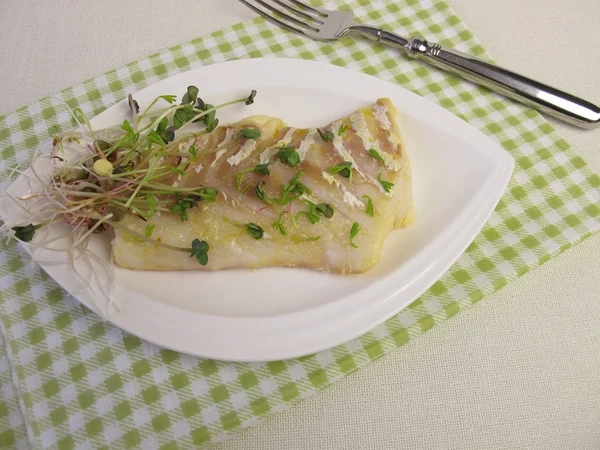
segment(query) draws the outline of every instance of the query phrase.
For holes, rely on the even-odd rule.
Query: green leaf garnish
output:
[[[130,141],[135,144],[136,143],[139,136],[139,134],[135,132],[135,131],[128,120],[124,120],[120,128],[126,132],[125,138],[129,141]]]
[[[199,201],[204,200],[210,202],[215,202],[218,191],[214,189],[210,188],[201,188],[197,194],[192,194],[187,197],[197,201]]]
[[[278,157],[281,163],[284,163],[292,167],[294,167],[300,164],[300,157],[298,153],[295,148],[296,147],[290,146],[284,146],[279,149],[275,156]]]
[[[304,215],[311,224],[314,224],[320,221],[320,219],[318,215],[313,214],[309,211],[302,211],[296,214],[296,219],[301,216]]]
[[[147,194],[146,198],[148,205],[149,211],[149,215],[152,216],[155,214],[156,210],[156,197],[152,194]]]
[[[198,96],[199,91],[197,87],[195,86],[188,86],[187,90],[183,97],[182,98],[182,104],[191,104],[193,105],[195,103]]]
[[[319,134],[323,141],[329,141],[327,142],[333,141],[334,137],[334,134],[330,131],[323,132],[319,129],[317,127],[317,130]]]
[[[199,91],[197,87],[192,85],[187,88],[187,93],[189,97],[192,101],[191,103],[194,103],[196,100],[198,96]]]
[[[163,147],[167,144],[164,141],[155,130],[151,130],[148,135],[148,140],[153,143],[157,144]]]
[[[296,219],[297,218],[303,215],[306,216],[307,220],[312,224],[314,224],[320,221],[319,213],[318,208],[316,204],[308,200],[304,200],[304,201],[307,205],[309,207],[309,211],[302,211],[297,214],[296,215]]]
[[[264,187],[265,183],[262,179],[256,187],[255,187],[254,191],[257,197],[261,201],[265,203],[270,203],[270,201],[267,197],[265,192],[264,191]]]
[[[267,163],[263,164],[260,164],[254,167],[253,170],[255,172],[260,173],[264,175],[270,175],[270,172],[268,168],[269,164]]]
[[[166,117],[164,117],[157,126],[157,128],[156,130],[159,134],[166,130],[166,129],[168,125],[168,118]]]
[[[283,235],[287,235],[287,232],[284,226],[281,221],[282,215],[283,217],[283,212],[280,212],[280,213],[276,221],[273,225],[273,229],[277,230],[278,231]]]
[[[171,207],[172,212],[180,215],[182,221],[189,221],[189,214],[187,210],[197,205],[197,202],[187,201],[179,199],[176,204]]]
[[[344,162],[339,165],[327,168],[327,172],[331,174],[338,174],[343,177],[351,179],[352,175],[353,168],[352,166],[352,162]]]
[[[197,238],[192,241],[192,245],[190,257],[195,257],[198,262],[203,266],[207,265],[208,261],[208,256],[209,246],[206,241],[201,241]]]
[[[258,225],[254,223],[249,223],[245,225],[247,231],[254,239],[258,240],[262,238],[264,234],[264,230]]]
[[[245,102],[245,105],[250,105],[254,103],[254,98],[256,97],[257,93],[257,91],[256,90],[252,90],[251,93]]]
[[[281,187],[282,195],[279,201],[281,205],[284,205],[299,198],[303,194],[311,192],[309,188],[299,181],[305,171],[301,170],[291,179],[287,186],[282,184]]]
[[[163,131],[160,134],[161,139],[163,140],[165,144],[170,142],[174,140],[175,139],[175,135],[176,127],[172,126],[171,126],[169,127],[168,127]]]
[[[378,176],[378,180],[383,188],[387,193],[391,192],[392,188],[394,185],[394,183],[387,181],[386,181],[382,179],[382,175],[381,172]]]
[[[206,126],[206,131],[209,132],[213,131],[216,127],[218,125],[218,121],[216,119],[216,111],[213,110],[204,116],[203,119]],[[205,108],[202,110],[207,111],[214,108],[214,105],[209,104],[205,104]]]
[[[180,215],[182,221],[189,221],[189,215],[188,210],[197,206],[200,201],[205,200],[209,202],[215,202],[218,191],[214,189],[208,188],[201,188],[198,193],[189,195],[186,197],[178,199],[176,203],[171,207],[171,212],[175,213]]]
[[[181,128],[183,124],[192,118],[188,116],[188,114],[185,110],[181,109],[180,109],[175,112],[173,119],[173,123],[176,128]]]
[[[162,99],[169,103],[169,104],[173,104],[176,100],[177,97],[174,95],[162,95],[156,98],[161,99]]]
[[[361,230],[360,224],[358,222],[354,222],[351,228],[350,233],[350,243],[352,247],[357,248],[358,248],[356,244],[352,241],[358,234]]]
[[[150,238],[152,235],[155,229],[155,224],[150,224],[146,226],[145,236],[148,238]]]
[[[236,190],[239,191],[241,190],[241,186],[245,177],[247,173],[252,172],[260,173],[260,174],[268,176],[270,173],[268,166],[270,164],[266,163],[267,164],[260,164],[254,167],[242,170],[236,174]]]
[[[126,120],[125,119],[121,125],[121,129],[125,131],[129,134],[134,134],[135,132],[129,121]]]
[[[241,190],[241,186],[245,177],[247,173],[246,171],[241,171],[236,174],[236,190],[239,192]]]
[[[307,238],[303,239],[306,241],[316,241],[320,239],[322,237],[320,236],[315,236]]]
[[[333,216],[334,212],[333,208],[329,205],[325,203],[316,204],[308,200],[303,201],[309,206],[309,211],[304,211],[300,212],[296,215],[296,219],[297,218],[302,215],[306,216],[310,223],[314,224],[320,221],[320,214],[327,218],[331,218]]]
[[[249,139],[257,139],[261,136],[261,132],[260,131],[256,129],[249,128],[247,129],[243,129],[240,131],[240,135],[244,138]]]
[[[206,132],[210,133],[211,132],[215,130],[219,123],[219,119],[215,119],[214,121],[210,122],[208,126],[206,128]]]
[[[338,132],[338,136],[341,136],[348,128],[349,127],[345,124],[342,124],[339,128]]]
[[[372,148],[368,150],[368,152],[370,156],[371,156],[377,160],[383,165],[385,164],[385,161],[381,155],[376,149]]]
[[[197,155],[197,149],[196,149],[194,144],[192,144],[188,150],[189,153],[195,158]]]
[[[333,216],[334,212],[333,208],[328,204],[322,203],[321,203],[316,206],[317,213],[321,214],[327,218],[331,218]]]
[[[367,201],[365,212],[369,217],[373,217],[374,215],[374,207],[373,203],[371,199],[368,195],[363,195],[363,199],[364,197]]]
[[[42,225],[29,224],[25,226],[17,226],[12,228],[12,230],[15,234],[16,238],[24,242],[30,242],[33,238],[35,234],[36,229]]]

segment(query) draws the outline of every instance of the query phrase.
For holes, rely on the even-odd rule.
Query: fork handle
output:
[[[573,125],[587,129],[595,128],[600,126],[600,108],[582,99],[480,59],[438,44],[431,44],[421,38],[412,38],[406,48],[411,57],[425,60],[432,65],[456,74],[466,79],[487,87],[510,98],[539,110]]]
[[[411,57],[424,60],[432,65],[460,76],[477,84],[482,85],[492,90],[521,103],[525,104],[572,125],[586,129],[600,128],[600,108],[592,103],[488,62],[472,56],[438,44],[428,42],[422,38],[405,39],[393,33],[365,26],[359,26],[352,28],[364,36],[394,47],[404,48]]]

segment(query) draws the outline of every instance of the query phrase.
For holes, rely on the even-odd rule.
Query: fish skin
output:
[[[143,270],[219,270],[281,266],[296,267],[340,273],[363,273],[374,267],[380,260],[385,238],[392,229],[407,226],[414,222],[414,211],[410,162],[398,125],[398,112],[389,99],[378,99],[376,104],[353,113],[363,115],[369,132],[362,130],[362,137],[352,127],[348,116],[321,128],[322,132],[330,131],[335,135],[334,142],[323,141],[312,129],[290,129],[280,119],[264,116],[251,116],[237,123],[219,127],[209,134],[201,134],[191,138],[198,152],[183,177],[171,177],[169,181],[181,187],[210,187],[219,191],[216,202],[201,201],[198,206],[189,210],[189,221],[182,222],[178,215],[164,212],[151,218],[146,222],[129,213],[119,224],[143,235],[148,224],[155,225],[152,238],[177,247],[188,248],[194,239],[204,240],[210,245],[208,265],[202,267],[189,253],[172,251],[137,239],[116,229],[112,244],[113,260],[121,267]],[[335,211],[332,218],[321,217],[319,222],[311,224],[303,214],[298,217],[298,229],[290,217],[308,209],[308,205],[298,200],[286,205],[266,205],[257,198],[253,189],[262,179],[268,198],[281,197],[281,185],[286,185],[300,171],[304,171],[300,181],[312,191],[308,198],[331,205]],[[240,191],[236,190],[236,172],[260,164],[260,154],[280,144],[286,135],[290,145],[299,148],[307,136],[314,141],[297,167],[290,167],[272,156],[268,176],[252,172],[246,174]],[[356,164],[351,182],[340,175],[322,176],[328,168],[342,163],[349,158]],[[253,151],[239,133],[242,128],[258,128],[261,132]],[[368,154],[367,142],[394,161],[384,165]],[[258,241],[249,235],[244,226],[248,223],[256,223],[264,229],[264,237]],[[384,192],[376,177],[381,174],[382,179],[395,183],[391,195]],[[354,239],[357,248],[350,246],[350,228],[357,221],[362,229]],[[365,211],[365,194],[371,198],[375,207],[375,217],[369,217]],[[283,210],[282,222],[288,234],[283,235],[272,226]],[[339,124],[346,124],[347,130],[339,136]],[[319,240],[308,240],[319,235]]]

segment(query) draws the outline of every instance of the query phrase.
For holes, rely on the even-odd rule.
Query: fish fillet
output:
[[[219,127],[209,134],[199,134],[178,145],[183,152],[193,144],[198,151],[184,174],[171,177],[169,182],[180,188],[203,186],[219,190],[215,202],[202,201],[189,211],[189,220],[183,222],[179,215],[169,212],[159,213],[146,222],[129,213],[120,223],[143,235],[149,223],[154,226],[153,239],[178,247],[188,247],[193,239],[205,240],[210,245],[208,265],[202,266],[188,254],[174,251],[142,241],[116,230],[112,244],[113,260],[122,267],[147,270],[213,270],[278,266],[299,267],[341,273],[364,273],[379,263],[386,236],[391,230],[411,224],[414,219],[410,162],[402,138],[398,123],[398,112],[389,99],[378,99],[374,105],[359,110],[322,128],[300,129],[286,126],[280,119],[264,116],[251,116],[237,123]],[[302,171],[299,179],[309,190],[291,203],[281,204],[282,189]],[[334,213],[331,219],[321,215],[315,224],[309,220],[310,202],[332,206]],[[297,153],[301,162],[294,167],[281,161],[277,154],[282,147],[293,148]],[[265,163],[269,164],[269,175],[251,171],[245,174],[241,185],[236,186],[236,173]],[[344,164],[352,164],[352,178],[347,178],[328,169]],[[250,222],[264,229],[264,237],[256,240],[245,228]],[[246,139],[240,136],[241,129],[257,129],[261,134],[258,139]],[[266,200],[257,196],[255,189],[262,181]],[[368,198],[372,201],[374,216],[367,214]],[[380,181],[394,183],[388,193]],[[351,240],[351,231],[356,222],[360,229]],[[273,227],[279,218],[281,227]]]

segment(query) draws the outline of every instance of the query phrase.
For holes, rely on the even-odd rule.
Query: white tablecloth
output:
[[[600,236],[596,235],[450,320],[375,363],[219,447],[223,449],[412,448],[600,448]],[[0,114],[148,54],[252,17],[251,13],[234,0],[123,1],[115,0],[0,0],[0,51],[4,60],[0,68]],[[499,63],[600,104],[600,2],[596,0],[448,0]],[[600,130],[582,131],[553,122],[561,134],[596,172],[600,172]]]

